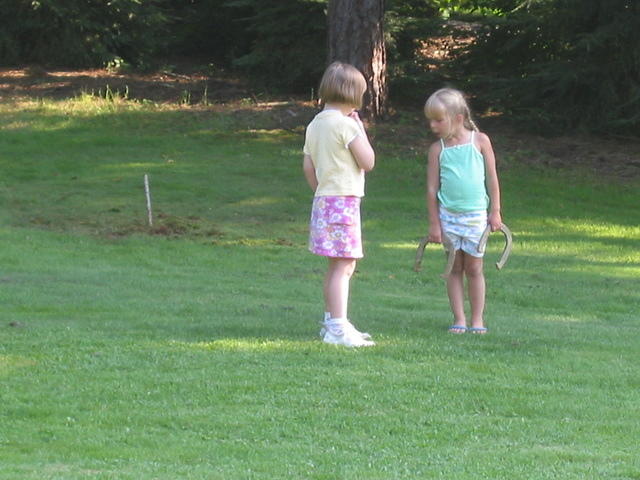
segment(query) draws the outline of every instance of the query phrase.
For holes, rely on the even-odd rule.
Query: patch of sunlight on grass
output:
[[[37,363],[33,360],[18,356],[12,355],[0,355],[0,376],[5,376],[13,370],[20,368],[32,366]]]
[[[289,247],[293,245],[292,241],[281,238],[250,238],[244,237],[237,239],[230,239],[226,240],[221,238],[213,240],[213,243],[218,246],[227,247],[237,246],[250,247],[261,247],[282,246]],[[300,243],[300,248],[306,244]]]
[[[314,345],[319,345],[317,341],[268,340],[256,338],[254,339],[247,339],[230,338],[204,342],[197,342],[171,341],[168,343],[171,347],[189,350],[220,351],[254,352],[275,351],[291,351],[298,350],[302,347],[306,347]]]
[[[589,246],[582,243],[576,245],[569,243],[540,243],[528,242],[520,244],[517,250],[516,250],[514,241],[514,254],[520,252],[529,257],[537,257],[543,260],[548,260],[552,257],[580,258],[581,260],[590,262],[595,265],[600,264],[615,264],[629,268],[634,268],[640,264],[640,251],[632,251],[627,248],[612,246]]]
[[[586,321],[594,320],[595,317],[586,316],[578,317],[574,316],[562,315],[552,314],[554,315],[545,315],[541,317],[541,319],[548,322],[559,323],[578,323]]]
[[[389,249],[402,250],[415,250],[419,244],[416,242],[410,243],[406,242],[385,242],[380,244],[381,248]]]
[[[144,169],[164,167],[166,166],[166,162],[132,162],[128,163],[120,163],[113,165],[106,165],[102,168],[113,170],[130,169]]]
[[[193,130],[188,133],[189,137],[210,137],[223,136],[232,137],[236,132],[232,130],[227,131],[215,129],[207,128],[203,129]]]
[[[97,116],[105,113],[118,113],[124,111],[137,111],[143,108],[149,110],[151,106],[145,105],[120,97],[115,98],[111,100],[87,94],[84,94],[76,98],[59,100],[43,99],[34,100],[32,99],[18,99],[8,106],[11,110],[18,109],[25,113],[35,113],[39,115],[55,115],[72,113],[75,115]]]
[[[231,205],[236,206],[265,206],[277,204],[282,202],[285,200],[282,198],[264,196],[266,197],[251,197],[240,201],[232,203]]]
[[[613,277],[632,280],[638,280],[640,277],[640,266],[636,266],[634,267],[623,264],[614,267],[606,262],[601,262],[605,265],[597,264],[592,260],[588,258],[585,262],[572,267],[564,265],[560,265],[554,268],[548,268],[548,270],[560,273],[590,273],[596,275],[605,275],[608,277]]]
[[[12,122],[5,125],[0,126],[0,130],[18,130],[25,129],[31,127],[31,124],[25,121],[15,121],[17,122]]]
[[[593,239],[595,238],[576,239],[556,238],[552,236],[539,237],[529,236],[516,239],[514,237],[514,246],[519,245],[528,251],[538,252],[569,253],[581,252],[585,254],[596,252],[600,254],[608,250],[616,253],[615,258],[620,258],[622,250],[628,249],[629,260],[640,260],[640,251],[633,251],[624,244],[631,239],[625,238],[614,239],[610,238]],[[609,241],[611,245],[607,245]],[[619,244],[616,244],[617,240]]]
[[[57,119],[53,120],[49,118],[45,118],[44,116],[36,117],[35,117],[29,121],[24,120],[10,123],[0,126],[0,130],[12,131],[28,130],[46,132],[52,132],[68,128],[72,123],[72,119]]]
[[[290,104],[290,102],[282,101],[271,101],[269,102],[258,102],[257,101],[256,106],[266,110],[268,110],[272,109],[276,107],[281,107],[286,106]]]
[[[640,226],[629,226],[605,223],[598,223],[582,221],[574,221],[570,222],[554,219],[549,223],[554,224],[563,229],[573,233],[578,233],[594,237],[611,237],[611,236],[623,238],[634,237],[634,236],[640,238]]]
[[[280,141],[283,136],[287,135],[288,131],[281,129],[269,129],[271,130],[263,129],[248,129],[244,132],[251,134],[254,138],[256,137],[262,140],[267,140]]]
[[[416,242],[384,242],[379,245],[382,248],[394,250],[407,250],[416,251],[419,244],[417,240]],[[487,245],[487,251],[490,252],[497,251],[501,250],[504,246],[503,240],[491,242],[492,243]],[[443,246],[440,244],[436,244],[430,243],[427,247],[428,251],[432,251],[441,253],[444,252]]]
[[[13,113],[17,110],[23,113],[30,107],[40,104],[37,101],[29,99],[15,98],[3,99],[0,102],[0,113],[6,113],[8,112]]]
[[[578,220],[572,220],[553,218],[545,218],[543,222],[545,229],[541,230],[539,219],[520,223],[520,229],[513,231],[514,235],[540,236],[542,231],[548,232],[550,228],[554,228],[565,234],[579,234],[591,238],[606,237],[631,238],[635,237],[640,239],[640,226],[634,226]]]

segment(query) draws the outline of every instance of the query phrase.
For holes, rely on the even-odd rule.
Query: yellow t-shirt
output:
[[[356,121],[336,110],[322,110],[307,127],[304,148],[304,154],[309,155],[315,168],[318,185],[314,196],[364,196],[364,172],[359,166],[349,150],[349,145],[356,137],[362,133]]]

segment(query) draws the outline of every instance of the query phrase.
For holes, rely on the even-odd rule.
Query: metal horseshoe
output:
[[[445,278],[448,277],[452,269],[455,258],[456,250],[452,248],[452,246],[446,236],[443,236],[443,244],[445,248],[447,255],[447,263],[444,272],[441,277]],[[421,271],[422,260],[426,246],[430,243],[427,236],[421,240],[417,250],[413,269],[417,272]]]
[[[499,260],[495,265],[498,270],[501,270],[506,263],[511,252],[512,248],[512,234],[510,230],[506,225],[502,224],[499,230],[504,234],[505,238],[505,246]],[[485,251],[488,238],[491,233],[491,227],[488,225],[482,235],[479,242],[478,247],[478,253],[484,253]]]
[[[504,223],[499,230],[504,234],[506,243],[503,251],[499,260],[496,264],[496,268],[500,270],[505,266],[512,249],[512,235],[510,230]],[[447,278],[451,272],[455,258],[456,251],[452,246],[446,236],[443,236],[443,244],[447,253],[447,264],[441,277]],[[417,272],[421,271],[421,265],[425,249],[430,242],[427,235],[420,242],[417,251],[413,269]],[[485,253],[488,238],[491,233],[491,228],[488,224],[479,241],[478,249],[478,253]]]

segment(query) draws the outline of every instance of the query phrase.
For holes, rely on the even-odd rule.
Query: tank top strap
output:
[[[445,144],[443,139],[441,137],[440,141],[441,145],[441,149],[444,150],[445,148]]]

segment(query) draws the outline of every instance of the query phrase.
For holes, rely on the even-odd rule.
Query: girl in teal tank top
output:
[[[449,88],[436,91],[427,101],[424,109],[431,131],[441,139],[429,148],[427,176],[427,203],[429,215],[429,242],[441,243],[446,236],[448,246],[456,251],[455,261],[451,273],[447,279],[447,291],[454,319],[448,330],[452,333],[488,333],[483,318],[486,292],[482,254],[477,251],[480,236],[488,223],[494,232],[502,226],[499,183],[496,168],[495,156],[489,137],[479,131],[471,118],[470,110],[462,93]],[[464,280],[466,276],[471,310],[470,328],[468,327],[464,306]]]
[[[489,205],[489,200],[485,186],[485,159],[475,144],[475,131],[471,131],[471,137],[469,143],[446,147],[444,139],[440,140],[441,149],[439,157],[440,171],[440,188],[437,195],[440,205],[453,212],[463,212],[486,211]]]

